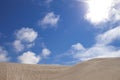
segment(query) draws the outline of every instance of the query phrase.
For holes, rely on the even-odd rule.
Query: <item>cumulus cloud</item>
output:
[[[43,27],[49,27],[47,26],[55,27],[57,24],[60,18],[60,16],[53,13],[54,12],[49,12],[43,19],[43,20],[38,22],[38,24],[42,26]]]
[[[40,63],[38,62],[42,59],[41,58],[38,54],[38,57],[34,52],[28,51],[26,53],[25,51],[22,55],[18,57],[18,59],[20,63],[31,64],[35,64]]]
[[[16,36],[18,40],[29,42],[32,42],[37,38],[38,34],[38,33],[31,28],[23,28],[21,29],[16,32]]]
[[[119,7],[120,3],[120,0],[106,0],[108,1],[102,0],[87,0],[86,2],[88,6],[88,8],[87,12],[85,16],[85,20],[86,19],[95,25],[97,25],[101,23],[108,22],[108,21],[115,22],[120,20],[120,5]]]
[[[18,51],[19,52],[24,50],[26,48],[32,48],[30,47],[34,46],[34,42],[38,36],[38,33],[34,30],[31,28],[22,28],[15,33],[16,37],[16,39],[13,43],[13,45],[17,52]]]
[[[10,58],[7,56],[7,51],[5,50],[1,47],[0,48],[0,62],[4,62],[9,61]]]
[[[46,58],[47,57],[51,54],[51,51],[49,49],[45,48],[43,49],[42,50],[42,56]]]
[[[20,40],[15,40],[13,43],[13,45],[16,51],[22,51],[24,49],[24,45],[22,44]]]

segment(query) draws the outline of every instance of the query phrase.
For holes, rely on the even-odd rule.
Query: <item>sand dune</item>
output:
[[[0,63],[0,80],[120,80],[120,58],[103,58],[105,59],[101,58],[103,59],[95,59],[83,62],[72,67],[64,66],[47,65],[37,65],[23,64],[7,63]]]
[[[105,59],[95,59],[84,62],[81,63],[76,65],[77,66],[74,66],[67,71],[64,72],[60,74],[58,79],[54,79],[57,80],[120,80],[120,58],[107,58]]]
[[[53,80],[56,75],[61,72],[69,68],[70,67],[62,66],[48,65],[37,65],[23,64],[9,63],[0,63],[0,80]]]

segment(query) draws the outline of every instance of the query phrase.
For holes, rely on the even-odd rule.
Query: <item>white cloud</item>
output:
[[[29,52],[24,52],[20,57],[19,55],[18,59],[21,63],[30,64],[35,64],[39,63],[40,59],[41,60],[40,56],[37,56],[34,52],[28,51]]]
[[[72,44],[72,48],[76,50],[85,50],[85,49],[82,44],[78,43],[73,45]]]
[[[31,28],[24,28],[20,29],[20,30],[16,32],[16,36],[18,40],[29,42],[32,42],[37,38],[38,34],[38,33]]]
[[[45,58],[51,54],[51,51],[49,49],[45,48],[43,49],[42,50],[42,56],[45,57]]]
[[[120,28],[119,26],[117,27],[112,29],[107,31],[107,32],[104,33],[97,36],[96,41],[96,42],[92,47],[88,48],[84,48],[84,46],[80,43],[75,44],[71,46],[71,48],[65,53],[61,55],[63,56],[60,56],[61,58],[66,56],[67,57],[71,57],[73,58],[73,62],[76,61],[83,61],[95,58],[99,58],[114,57],[120,57],[120,48],[112,45],[109,43],[112,43],[114,40],[119,39],[120,39]]]
[[[69,56],[70,54],[72,58],[73,57],[76,61],[76,59],[79,61],[83,61],[95,58],[101,58],[114,57],[120,57],[120,50],[113,46],[109,46],[111,45],[107,46],[96,45],[92,46],[92,47],[87,49],[83,51],[75,51],[71,50],[73,51],[69,50],[72,52],[69,52]]]
[[[17,52],[18,51],[19,52],[24,50],[26,48],[32,48],[30,47],[34,46],[34,42],[38,36],[38,33],[34,30],[31,28],[22,28],[15,33],[16,37],[16,39],[13,43],[13,45]]]
[[[46,27],[50,25],[51,27],[55,27],[57,24],[60,18],[60,16],[55,14],[52,12],[48,13],[43,19],[43,20],[38,22],[39,25],[42,25],[42,27]]]
[[[119,39],[120,39],[120,27],[115,27],[117,28],[114,28],[110,30],[109,30],[106,32],[97,36],[97,39],[96,44],[95,44],[90,48],[87,49],[84,53],[80,54],[79,55],[79,56],[81,60],[85,60],[95,58],[111,57],[120,57],[120,49],[117,47],[110,45],[110,42],[111,44],[114,40]]]
[[[97,36],[97,43],[100,44],[104,44],[105,45],[110,43],[116,39],[120,39],[120,26],[117,27],[112,29],[104,33]]]
[[[9,61],[10,58],[7,56],[7,51],[5,50],[1,47],[0,48],[0,62],[4,62]]]
[[[17,52],[18,51],[22,51],[24,49],[24,45],[22,44],[20,40],[15,40],[13,43],[13,45]]]
[[[78,57],[77,58],[83,61],[86,60],[92,59],[95,58],[100,58],[113,57],[120,57],[120,50],[119,50],[112,46],[100,46],[96,45],[98,46],[94,46],[90,48],[83,53],[79,53]]]
[[[114,19],[112,20],[113,22],[120,21],[120,0],[112,0],[114,1],[113,6],[113,7],[110,12],[112,13],[110,13],[111,17],[110,19]]]
[[[120,6],[119,6],[120,4],[120,0],[105,0],[107,1],[103,0],[87,0],[86,3],[88,4],[88,8],[87,12],[85,16],[85,20],[86,19],[95,25],[97,25],[101,23],[107,22],[108,21],[115,22],[120,20]]]
[[[109,19],[109,11],[111,8],[112,4],[112,0],[106,0],[108,1],[100,0],[88,0],[87,2],[88,6],[89,10],[88,8],[88,13],[86,15],[86,19],[90,20],[92,23],[98,24],[99,22],[103,22]]]

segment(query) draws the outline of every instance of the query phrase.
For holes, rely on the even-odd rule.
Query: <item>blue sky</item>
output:
[[[111,0],[107,1],[101,0],[1,0],[0,3],[0,62],[13,62],[31,64],[55,64],[70,65],[78,63],[82,61],[84,61],[95,58],[114,57],[120,57],[120,28],[119,24],[120,18],[120,0],[115,0],[117,1]]]

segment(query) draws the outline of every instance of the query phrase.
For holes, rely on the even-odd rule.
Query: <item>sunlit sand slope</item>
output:
[[[69,68],[70,67],[63,66],[49,65],[37,65],[23,64],[9,63],[0,63],[0,80],[53,80],[54,78],[54,76],[55,78],[57,74],[60,73],[65,70]]]
[[[36,65],[24,64],[8,63],[0,63],[0,80],[120,80],[120,58],[103,58],[101,59],[95,59],[83,62],[81,62],[81,63],[71,67],[65,66],[48,65]]]
[[[81,63],[76,65],[77,66],[74,66],[68,70],[63,72],[64,73],[60,73],[57,79],[54,80],[120,80],[120,58],[105,58],[107,59],[103,58],[105,59],[95,59],[84,62]]]

